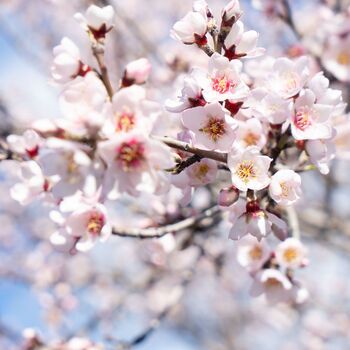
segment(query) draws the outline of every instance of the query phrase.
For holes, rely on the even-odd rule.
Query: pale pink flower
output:
[[[128,84],[128,85],[133,84],[141,84],[145,83],[148,78],[149,75],[151,70],[151,65],[149,61],[145,58],[141,58],[139,59],[131,62],[127,64],[124,74],[123,81],[125,80]]]
[[[307,256],[307,251],[304,245],[298,239],[294,238],[288,238],[277,246],[275,253],[276,260],[279,265],[285,268],[291,268],[293,269],[301,267],[307,263],[306,254]]]
[[[43,144],[43,140],[37,133],[37,132],[31,129],[29,129],[24,132],[22,136],[20,136],[13,134],[9,135],[6,139],[11,150],[20,154],[26,155],[30,158],[35,158],[39,154],[40,148]]]
[[[38,159],[38,162],[45,176],[54,176],[59,180],[52,186],[52,192],[56,198],[61,198],[66,196],[75,194],[79,190],[83,189],[88,175],[91,171],[91,165],[92,161],[84,150],[84,146],[73,142],[52,138],[47,140],[46,147]]]
[[[272,199],[276,202],[281,205],[289,205],[293,204],[300,198],[301,194],[301,176],[292,170],[288,169],[283,169],[276,172],[271,178],[271,182],[269,188],[269,194]]]
[[[239,240],[243,237],[249,234],[253,236],[260,241],[263,238],[270,234],[272,229],[272,225],[264,211],[257,207],[251,210],[247,208],[246,212],[241,215],[235,222],[232,227],[229,234],[229,238],[233,240]]]
[[[214,160],[208,159],[203,159],[193,164],[177,175],[173,175],[171,180],[173,185],[181,189],[182,193],[182,198],[179,203],[183,206],[188,205],[191,201],[195,186],[196,187],[203,186],[213,182],[216,178],[218,167],[217,169],[217,164]]]
[[[307,89],[301,92],[299,97],[295,100],[295,112],[292,118],[291,129],[293,137],[298,140],[306,140],[327,139],[332,137],[333,129],[329,119],[332,112],[332,106],[317,103],[315,94],[311,90]]]
[[[224,108],[218,103],[211,103],[213,104],[208,104],[203,107],[197,107],[184,111],[183,114],[182,119],[184,126],[191,130],[195,135],[195,145],[201,147],[211,150],[228,151],[231,147],[235,138],[235,129],[237,128],[237,124]]]
[[[171,37],[174,39],[184,43],[185,44],[189,44],[198,43],[198,45],[205,44],[207,40],[205,36],[207,31],[207,17],[203,13],[197,12],[189,12],[179,21],[175,23],[171,31]]]
[[[65,37],[61,41],[60,45],[54,47],[53,52],[54,57],[51,69],[52,76],[55,81],[59,83],[66,83],[70,81],[79,75],[84,75],[91,69],[86,65],[84,65],[81,61],[79,48],[69,38]]]
[[[266,142],[266,132],[261,122],[256,118],[252,118],[245,121],[238,121],[238,126],[236,139],[235,144],[238,148],[243,150],[250,146],[254,146],[261,150],[265,146]]]
[[[322,58],[322,62],[326,69],[330,71],[335,77],[341,81],[348,82],[350,81],[350,36],[348,35],[344,37],[336,35],[331,35],[328,40],[326,47],[321,57]]]
[[[325,139],[323,140],[311,140],[307,141],[305,145],[305,149],[309,157],[311,162],[318,168],[321,173],[325,175],[329,173],[329,165],[332,159],[334,159],[336,155],[336,145],[333,139]]]
[[[105,120],[105,111],[107,100],[107,95],[106,90],[100,79],[92,71],[83,77],[78,78],[68,86],[62,93],[59,100],[60,107],[64,116],[68,120],[59,120],[58,125],[64,129],[68,129],[69,132],[79,134],[96,134],[100,129]]]
[[[272,92],[268,92],[264,89],[254,89],[249,100],[249,105],[252,109],[255,116],[262,120],[265,120],[274,125],[283,124],[286,120],[291,118],[292,113],[293,101],[287,100]]]
[[[305,85],[309,76],[308,60],[307,57],[301,57],[294,61],[287,58],[278,58],[273,65],[271,72],[267,74],[265,81],[266,86],[272,91],[276,93],[280,96],[284,98],[289,98],[297,95],[300,91]]]
[[[291,299],[291,292],[293,288],[292,282],[284,275],[279,271],[275,269],[264,269],[259,272],[254,276],[254,280],[251,288],[250,293],[253,297],[257,297],[264,294],[268,302],[273,304],[281,302],[289,302]]]
[[[251,147],[242,152],[238,152],[235,150],[230,151],[228,155],[228,167],[230,168],[232,181],[233,185],[242,191],[246,191],[249,189],[256,190],[260,190],[268,186],[270,182],[270,178],[268,172],[272,160],[270,157],[261,155],[258,148]]]
[[[104,7],[99,7],[95,5],[90,5],[86,11],[85,16],[80,13],[75,14],[74,18],[80,23],[85,30],[89,30],[94,36],[97,39],[104,38],[106,33],[112,29],[114,21],[114,15],[115,15],[113,7],[109,5]]]
[[[257,241],[256,237],[247,236],[243,238],[238,242],[237,255],[237,260],[239,264],[245,268],[251,273],[253,273],[261,269],[264,264],[268,261],[271,255],[271,250],[269,246],[265,240]]]
[[[27,205],[36,199],[43,197],[47,197],[50,185],[49,180],[45,178],[39,165],[34,161],[28,161],[22,162],[19,166],[19,177],[21,182],[15,184],[10,190],[11,197],[17,201],[22,205]]]
[[[239,194],[240,194],[239,190],[235,187],[233,186],[229,186],[231,187],[221,189],[218,196],[218,204],[223,207],[228,207],[234,204],[239,198]]]
[[[233,102],[245,100],[244,99],[248,96],[249,90],[248,86],[242,81],[240,75],[242,67],[242,63],[237,60],[229,61],[229,59],[217,53],[215,53],[210,57],[207,71],[197,68],[193,69],[191,74],[203,90],[202,95],[207,102],[213,102],[229,100]]]
[[[256,47],[259,35],[255,30],[244,31],[244,25],[241,21],[237,21],[232,27],[225,41],[225,56],[230,59],[236,59],[246,57],[256,57],[262,55],[265,51],[265,49]]]
[[[165,103],[165,108],[170,112],[175,113],[179,113],[189,108],[201,106],[205,106],[206,102],[203,98],[202,93],[202,89],[194,78],[189,76],[184,79],[184,86],[181,91],[176,100],[167,99]]]
[[[162,182],[163,170],[171,168],[174,164],[172,155],[170,149],[162,143],[147,137],[144,134],[137,131],[133,131],[128,133],[121,133],[106,141],[100,142],[98,146],[98,153],[107,165],[105,177],[105,185],[107,189],[109,197],[113,197],[118,193],[126,192],[132,195],[138,195],[141,189],[147,192],[156,192],[158,187]]]
[[[161,113],[161,108],[159,104],[146,99],[146,94],[144,88],[134,85],[123,89],[114,94],[111,107],[108,114],[109,115],[102,129],[104,135],[111,137],[117,133],[124,132],[129,132],[133,130],[137,130],[146,134],[150,133],[155,122]]]
[[[99,240],[103,242],[107,240],[111,234],[112,228],[108,220],[107,210],[104,205],[96,201],[96,198],[91,199],[82,197],[81,195],[75,195],[77,196],[67,197],[61,202],[60,207],[61,216],[58,212],[53,212],[51,216],[56,222],[60,224],[61,228],[52,235],[51,240],[53,244],[65,244],[69,235],[75,242],[75,248],[80,251],[86,251],[92,248],[95,243]]]
[[[246,212],[246,200],[242,198],[238,198],[238,200],[232,205],[228,208],[229,212],[229,219],[230,223],[234,224],[240,216]]]
[[[320,72],[314,76],[307,84],[308,88],[314,93],[318,104],[327,105],[332,106],[331,115],[329,116],[333,117],[341,115],[344,111],[347,104],[343,102],[342,96],[342,92],[343,91],[329,88],[329,84],[330,84],[329,80],[325,77],[323,72]]]

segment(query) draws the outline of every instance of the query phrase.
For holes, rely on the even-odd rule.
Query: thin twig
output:
[[[110,80],[109,77],[107,68],[105,64],[104,55],[104,48],[101,44],[97,43],[92,45],[92,50],[94,57],[95,57],[97,62],[100,69],[101,79],[107,91],[109,97],[111,100],[114,94],[113,88]]]
[[[227,163],[227,153],[225,153],[200,149],[190,145],[190,144],[180,141],[167,137],[153,136],[153,138],[164,143],[170,147],[173,148],[194,154],[195,154],[203,158],[207,158],[215,160],[220,162]]]
[[[122,237],[126,237],[143,239],[160,238],[169,233],[173,233],[181,231],[195,226],[201,223],[205,219],[214,217],[220,214],[221,212],[220,208],[216,205],[212,207],[205,210],[199,214],[185,219],[176,223],[162,226],[158,227],[140,228],[122,228],[124,229],[115,228],[112,233],[113,234]]]

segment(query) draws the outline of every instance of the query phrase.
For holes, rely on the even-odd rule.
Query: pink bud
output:
[[[224,24],[232,26],[234,22],[236,22],[240,17],[242,13],[239,2],[238,0],[231,0],[224,8],[222,12],[222,16]]]
[[[129,63],[126,67],[124,75],[124,79],[128,81],[132,82],[136,84],[144,84],[147,79],[149,75],[151,69],[151,65],[147,59],[146,58],[143,58],[136,60]]]
[[[236,202],[239,198],[239,191],[236,187],[232,186],[231,187],[225,188],[220,190],[218,198],[218,204],[221,206],[227,207],[230,206]]]

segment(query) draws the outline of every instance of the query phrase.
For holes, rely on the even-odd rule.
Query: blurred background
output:
[[[15,166],[10,162],[0,162],[0,349],[25,349],[23,333],[28,337],[35,330],[46,344],[68,340],[74,337],[86,337],[108,349],[123,349],[123,342],[133,341],[135,348],[142,350],[229,350],[238,349],[331,350],[350,349],[350,197],[349,162],[344,158],[333,163],[331,174],[326,178],[315,172],[304,175],[305,197],[298,209],[303,241],[310,251],[310,265],[298,275],[310,291],[310,299],[301,306],[280,305],[271,307],[262,299],[254,299],[249,296],[250,277],[235,260],[235,244],[227,239],[229,224],[211,225],[201,233],[201,243],[205,249],[184,242],[178,250],[178,241],[188,240],[188,231],[175,239],[170,234],[159,240],[145,241],[115,237],[84,254],[71,255],[51,245],[49,237],[54,228],[48,217],[48,209],[35,203],[23,209],[10,198],[8,189],[14,180]],[[117,83],[128,61],[147,56],[153,66],[148,95],[161,103],[174,94],[177,76],[187,72],[191,66],[206,64],[206,55],[192,47],[185,47],[169,38],[171,25],[190,11],[192,2],[187,0],[117,0],[105,1],[63,0],[0,0],[0,132],[2,137],[22,131],[36,119],[60,117],[58,102],[60,90],[49,81],[52,49],[66,35],[80,47],[87,62],[92,61],[88,39],[73,17],[76,12],[83,12],[92,3],[99,5],[113,4],[116,12],[115,29],[107,39],[107,61],[112,79]],[[247,28],[260,32],[259,46],[265,47],[270,55],[293,55],[303,44],[307,53],[315,54],[319,34],[326,25],[329,13],[333,16],[350,4],[345,1],[292,1],[292,8],[296,24],[305,37],[300,41],[284,22],[252,6],[252,1],[242,1],[243,20]],[[131,219],[140,224],[163,213],[166,206],[146,197],[139,200],[138,217],[135,221],[135,203],[129,202],[114,208],[116,222],[127,222]],[[196,193],[195,202],[198,207],[205,207],[211,196],[204,190]],[[226,2],[214,0],[208,3],[217,15]],[[343,90],[345,102],[348,97],[348,85],[334,81],[334,85]]]

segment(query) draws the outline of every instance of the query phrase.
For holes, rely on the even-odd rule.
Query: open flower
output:
[[[283,169],[278,171],[272,176],[271,181],[269,188],[269,193],[272,199],[279,204],[284,205],[290,205],[296,202],[300,198],[301,194],[301,176],[292,170],[287,169]]]
[[[257,273],[254,278],[254,281],[251,287],[250,294],[254,297],[264,294],[268,302],[274,304],[280,302],[286,302],[290,301],[291,297],[291,292],[293,288],[292,282],[284,275],[279,271],[275,269],[264,269]]]
[[[293,238],[289,238],[284,241],[280,243],[277,247],[275,251],[276,260],[279,265],[285,268],[291,268],[293,269],[301,267],[307,263],[306,257],[307,251],[303,244],[297,239]]]
[[[289,98],[297,95],[300,91],[305,85],[309,76],[308,60],[307,57],[301,57],[294,61],[287,58],[278,58],[273,65],[271,72],[267,76],[265,82],[269,89],[284,98]]]
[[[51,69],[52,76],[55,81],[59,83],[66,83],[70,81],[79,75],[84,75],[90,70],[89,66],[85,65],[81,62],[79,49],[69,38],[65,37],[61,41],[60,45],[54,47],[53,52],[54,57]]]
[[[107,210],[104,205],[94,200],[77,195],[72,197],[65,198],[60,205],[60,212],[62,213],[53,212],[51,216],[56,222],[60,224],[61,228],[52,235],[51,240],[54,244],[65,244],[68,238],[73,241],[76,249],[80,251],[86,251],[92,248],[97,240],[106,241],[111,234],[112,230],[110,223],[109,225]]]
[[[245,268],[250,272],[253,273],[261,269],[263,265],[267,262],[271,255],[271,250],[266,241],[267,240],[257,241],[255,237],[250,236],[246,236],[239,241],[237,251],[237,260],[239,264]]]
[[[231,147],[235,138],[235,130],[237,126],[236,122],[232,119],[226,110],[218,103],[211,103],[213,104],[208,104],[203,107],[197,107],[184,111],[182,119],[184,126],[191,130],[195,135],[195,145],[198,146],[204,147],[210,150],[228,151]]]
[[[249,189],[256,190],[260,190],[268,186],[270,182],[270,178],[268,172],[272,160],[270,157],[261,155],[258,148],[254,147],[250,147],[243,152],[237,152],[237,150],[231,150],[228,155],[228,166],[231,172],[232,184],[242,191],[246,191]]]
[[[229,59],[217,53],[215,53],[210,57],[207,71],[197,68],[192,71],[191,75],[195,78],[199,85],[203,90],[202,95],[207,102],[211,102],[224,101],[228,99],[233,102],[242,101],[248,96],[249,90],[248,86],[241,80],[240,75],[242,64],[238,60],[229,61]]]
[[[183,42],[185,44],[191,44],[196,43],[200,45],[206,44],[207,40],[205,36],[207,31],[207,17],[202,14],[203,13],[197,12],[189,12],[179,21],[175,23],[171,31],[171,37],[176,40]]]
[[[172,154],[168,147],[162,143],[147,137],[142,133],[136,130],[128,133],[121,133],[106,141],[100,142],[98,146],[98,152],[101,157],[108,167],[105,176],[105,185],[107,189],[109,197],[113,198],[116,194],[126,192],[132,195],[138,195],[141,189],[147,192],[156,192],[160,183],[163,183],[160,178],[165,175],[161,171],[173,167]]]
[[[80,13],[75,14],[75,18],[82,26],[86,30],[90,31],[96,39],[104,38],[106,34],[112,29],[114,20],[114,11],[113,7],[109,5],[101,8],[95,5],[90,5],[86,11],[85,16]]]
[[[291,129],[293,137],[298,140],[304,140],[327,139],[332,137],[333,131],[332,126],[329,120],[332,110],[332,106],[316,103],[316,96],[311,90],[307,89],[301,92],[299,97],[295,100],[295,112],[292,118]]]
[[[230,59],[234,59],[246,57],[256,57],[261,55],[266,51],[262,48],[256,48],[259,35],[256,31],[252,30],[244,32],[244,25],[241,21],[237,21],[232,27],[225,41],[225,56]]]
[[[66,196],[75,194],[79,190],[83,189],[86,182],[87,177],[91,170],[91,160],[82,148],[85,146],[72,142],[53,138],[47,140],[45,151],[38,159],[38,162],[45,176],[54,176],[59,180],[52,186],[52,192],[56,198],[62,198]]]
[[[103,127],[103,133],[109,138],[117,133],[124,132],[129,132],[136,129],[141,132],[148,134],[151,132],[153,125],[162,111],[158,103],[146,100],[145,90],[141,87],[137,86],[129,86],[131,87],[124,88],[114,94],[110,111],[109,110],[109,115]]]
[[[235,141],[236,146],[243,150],[250,146],[254,146],[261,150],[266,143],[266,133],[262,124],[257,118],[252,118],[245,121],[238,121],[237,137]]]

